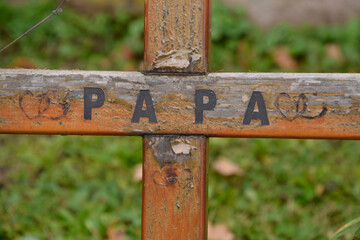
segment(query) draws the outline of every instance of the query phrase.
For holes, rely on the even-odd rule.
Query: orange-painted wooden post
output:
[[[192,74],[205,74],[208,72],[209,38],[209,31],[211,7],[211,0],[145,0],[145,72],[157,74],[161,73],[166,74],[179,74],[183,73]]]
[[[204,136],[172,136],[148,135],[143,138],[144,149],[143,154],[143,187],[142,240],[166,240],[170,239],[177,240],[207,240],[207,153],[208,139]],[[210,4],[209,0],[145,0],[145,74],[185,75],[206,74],[208,69],[209,26]],[[182,94],[180,87],[177,94]],[[180,77],[179,81],[185,80]]]
[[[156,136],[152,135],[143,137],[144,148],[143,157],[143,187],[142,230],[142,239],[197,239],[202,240],[207,239],[207,149],[208,142],[206,137],[196,136],[164,136],[160,135]]]

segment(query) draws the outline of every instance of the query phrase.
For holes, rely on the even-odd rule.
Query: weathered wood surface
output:
[[[95,72],[73,71],[23,70],[0,70],[0,133],[69,134],[120,135],[167,134],[198,134],[221,137],[259,137],[294,138],[360,139],[360,74],[293,74],[263,73],[215,73],[204,76],[177,77],[173,76],[146,76],[137,72]],[[244,125],[244,116],[254,90],[260,92],[264,99],[270,125],[262,125],[260,120],[252,120],[250,125]],[[149,123],[149,118],[140,118],[139,124],[131,122],[140,90],[149,90],[155,111],[157,123]],[[203,123],[195,123],[195,92],[200,89],[210,89],[216,93],[217,99],[216,107],[213,111],[203,110]],[[103,89],[105,93],[105,102],[103,107],[92,109],[92,120],[84,120],[84,87],[95,87]]]
[[[145,0],[145,72],[150,73],[192,73],[206,73],[208,69],[209,25],[210,6],[209,0]]]
[[[192,239],[207,240],[207,142],[207,137],[181,136],[167,136],[145,135],[143,145],[144,149],[143,164],[144,173],[143,192],[142,240],[165,240],[170,239],[183,240]],[[208,72],[208,65],[210,0],[145,0],[145,50],[144,54],[145,74],[183,75],[202,75]],[[148,123],[155,124],[167,121],[155,113],[161,108],[165,116],[175,119],[176,114],[189,103],[174,100],[180,95],[180,85],[186,84],[187,78],[169,78],[165,77],[161,80],[155,76],[151,78],[147,78],[155,84],[154,89],[164,88],[166,95],[154,97],[163,99],[162,106],[154,105],[151,88],[141,88],[131,121],[133,123],[140,123],[142,118],[147,118]],[[172,85],[174,81],[178,84],[177,90],[173,89],[167,92],[166,86]],[[191,135],[196,133],[189,132],[186,134]],[[147,110],[142,110],[144,104]],[[202,104],[204,109],[209,108]],[[170,107],[172,111],[167,112]]]
[[[207,167],[207,148],[208,142],[206,137],[174,136],[144,136],[144,153],[143,167],[144,171],[143,180],[143,196],[142,239],[156,239],[160,240],[175,239],[196,239],[203,240],[207,239],[207,175],[206,171]]]

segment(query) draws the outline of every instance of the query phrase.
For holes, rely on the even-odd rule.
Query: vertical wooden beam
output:
[[[210,14],[211,0],[145,0],[145,73],[162,73],[166,74],[173,73],[204,74],[208,72],[209,29],[210,23]]]
[[[203,240],[207,239],[207,160],[208,138],[200,136],[144,136],[143,141],[144,146],[143,155],[143,184],[142,240]],[[182,74],[186,75],[199,74],[206,74],[208,70],[209,35],[211,0],[145,0],[145,74]]]
[[[144,136],[143,180],[142,239],[163,240],[187,240],[191,239],[196,240],[207,240],[207,148],[208,142],[206,137],[176,136]]]

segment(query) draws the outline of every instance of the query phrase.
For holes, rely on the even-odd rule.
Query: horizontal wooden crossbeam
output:
[[[195,134],[222,137],[309,138],[344,139],[360,139],[360,74],[239,73],[214,73],[204,76],[147,76],[137,72],[58,71],[40,70],[0,70],[0,133],[47,134],[130,135],[161,134]]]

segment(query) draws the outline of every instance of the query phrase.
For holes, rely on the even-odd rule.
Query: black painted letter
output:
[[[105,102],[105,94],[103,90],[104,89],[99,88],[89,87],[85,87],[84,90],[84,120],[91,120],[92,118],[92,109],[95,108],[99,108],[103,106]],[[93,101],[92,99],[93,95],[96,95],[97,97],[96,101]]]
[[[257,119],[261,120],[261,125],[270,125],[269,121],[266,107],[264,99],[261,92],[257,91],[253,91],[252,95],[247,108],[243,122],[244,125],[250,125],[253,119]],[[259,110],[258,112],[254,112],[256,102]]]
[[[201,90],[196,90],[195,97],[195,123],[203,123],[203,111],[206,110],[214,110],[215,106],[216,106],[217,100],[215,92],[211,90],[203,89],[199,89]],[[208,101],[205,105],[204,101],[204,98],[205,96],[208,97]]]
[[[135,108],[131,121],[133,123],[139,123],[141,117],[149,118],[149,122],[152,123],[157,123],[157,120],[153,103],[149,90],[141,90],[138,96]],[[146,110],[141,109],[145,100]]]

